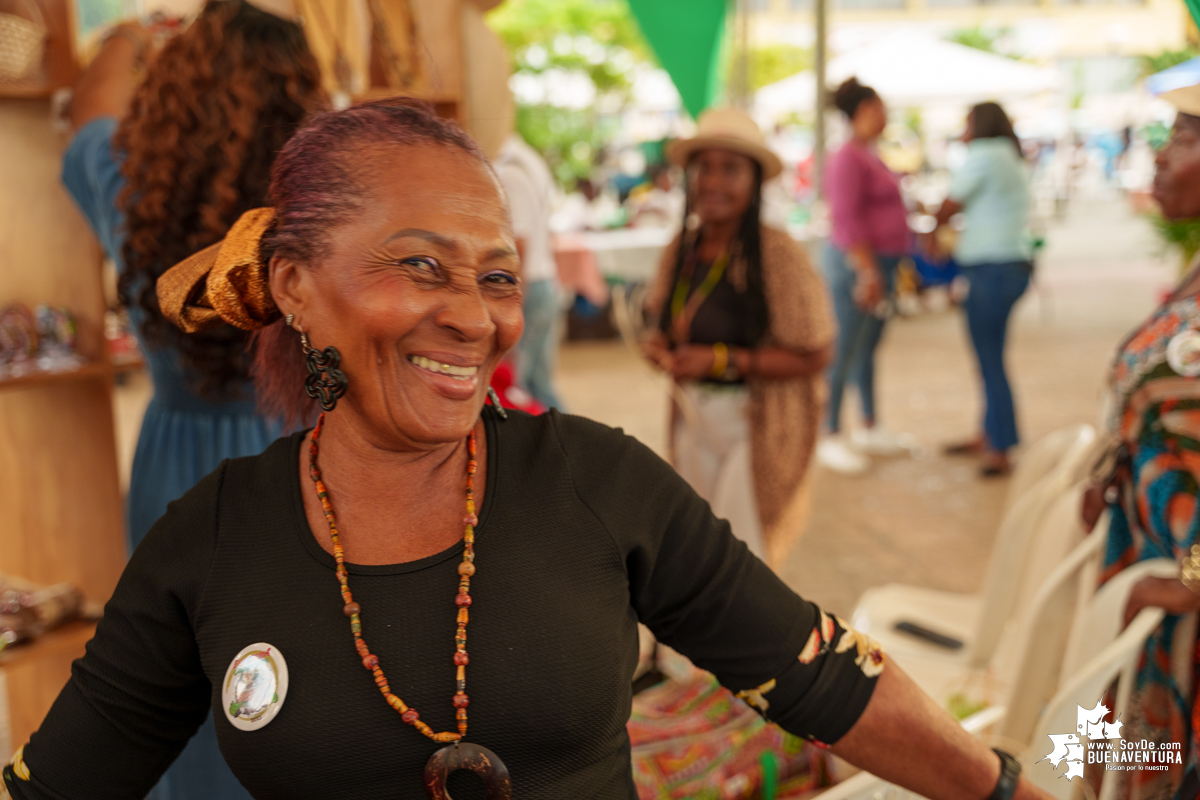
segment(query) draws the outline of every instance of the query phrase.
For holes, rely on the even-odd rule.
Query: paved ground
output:
[[[864,588],[888,582],[902,582],[964,592],[976,589],[983,575],[1005,490],[1004,480],[980,481],[971,462],[940,456],[940,445],[971,436],[981,413],[974,367],[960,314],[948,311],[894,320],[887,332],[879,360],[880,413],[887,426],[912,433],[926,450],[914,459],[880,460],[865,477],[850,478],[818,470],[813,478],[813,508],[808,529],[780,572],[792,586],[820,604],[846,616]],[[1014,319],[1009,360],[1023,434],[1027,442],[1066,424],[1096,421],[1108,360],[1121,337],[1153,308],[1156,296],[1170,281],[1174,267],[1159,257],[1150,229],[1102,186],[1080,196],[1063,221],[1049,232],[1049,246],[1039,267],[1036,288],[1020,302]],[[622,427],[662,453],[665,446],[665,396],[663,382],[618,345],[574,344],[563,348],[559,383],[571,410]]]
[[[887,333],[879,359],[880,412],[886,425],[912,433],[927,450],[918,458],[881,461],[864,477],[849,478],[817,470],[813,478],[813,511],[807,531],[781,570],[784,578],[804,595],[845,616],[865,588],[887,582],[913,583],[957,591],[973,591],[983,574],[1005,488],[1003,481],[979,481],[970,462],[941,457],[938,446],[971,435],[980,412],[974,369],[959,314],[949,311],[894,320]],[[1157,293],[1169,284],[1174,267],[1156,255],[1157,246],[1146,224],[1130,215],[1122,202],[1101,186],[1080,194],[1063,222],[1049,232],[1049,248],[1040,266],[1036,287],[1018,306],[1012,337],[1010,367],[1026,442],[1067,424],[1096,421],[1107,362],[1118,340],[1153,307]],[[665,451],[666,388],[664,382],[619,343],[567,344],[561,355],[560,387],[572,411],[624,428],[661,453]],[[117,392],[117,428],[126,477],[148,390],[144,377],[137,376]]]

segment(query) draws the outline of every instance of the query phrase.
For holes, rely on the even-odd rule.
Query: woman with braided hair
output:
[[[803,482],[816,441],[820,413],[819,374],[829,360],[835,333],[824,287],[802,248],[787,233],[761,224],[761,183],[779,174],[782,162],[766,147],[757,125],[745,114],[729,109],[711,109],[700,117],[697,136],[673,143],[668,155],[688,172],[688,195],[683,234],[666,250],[647,305],[660,322],[645,348],[650,361],[674,377],[672,439],[673,462],[680,473],[758,556],[777,566],[803,526],[804,506]]]
[[[210,0],[192,23],[151,58],[149,34],[135,22],[115,27],[75,88],[70,117],[76,134],[64,158],[63,180],[121,274],[119,286],[145,354],[154,389],[136,449],[127,504],[128,537],[131,553],[167,507],[225,459],[258,454],[281,433],[278,424],[257,414],[249,373],[248,334],[228,325],[189,338],[163,318],[154,291],[156,278],[183,257],[220,240],[244,211],[265,204],[273,158],[308,115],[322,105],[319,70],[299,25],[242,0]],[[151,796],[156,800],[223,800],[249,797],[222,761],[211,722],[199,732]],[[145,77],[135,85],[135,69],[145,63]]]

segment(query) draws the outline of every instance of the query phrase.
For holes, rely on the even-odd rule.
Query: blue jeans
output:
[[[1030,282],[1031,266],[1027,260],[965,266],[963,271],[971,284],[965,307],[968,328],[978,361],[985,397],[985,411],[983,427],[989,447],[1004,452],[1019,442],[1013,398],[1004,365],[1004,352],[1008,322],[1013,306],[1026,290]]]
[[[564,411],[553,385],[552,376],[559,344],[559,314],[556,283],[551,280],[542,280],[525,284],[523,305],[525,324],[524,332],[517,348],[517,369],[520,385],[544,406]]]
[[[864,420],[871,424],[875,420],[874,357],[885,326],[885,319],[863,311],[855,304],[853,296],[856,275],[848,263],[844,252],[831,245],[826,245],[822,258],[825,275],[831,292],[839,329],[835,359],[827,374],[829,389],[828,412],[828,429],[836,433],[840,428],[840,415],[846,380],[853,380],[858,389]],[[885,297],[892,298],[899,256],[877,256],[885,288]]]

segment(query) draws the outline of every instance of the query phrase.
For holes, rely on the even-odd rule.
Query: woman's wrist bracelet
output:
[[[1011,800],[1015,793],[1018,786],[1021,769],[1020,763],[1011,755],[1003,751],[993,748],[993,752],[1001,759],[1001,771],[995,787],[987,800]]]
[[[1200,594],[1200,544],[1193,544],[1189,553],[1182,561],[1180,569],[1180,579],[1184,586],[1195,593]]]
[[[730,361],[729,356],[729,348],[723,343],[715,343],[712,347],[714,357],[712,366],[709,372],[710,377],[717,379],[723,378],[729,366]]]

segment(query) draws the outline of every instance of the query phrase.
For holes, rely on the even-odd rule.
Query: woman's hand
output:
[[[138,20],[128,20],[113,26],[105,36],[105,44],[108,44],[108,40],[115,37],[123,37],[130,41],[140,52],[148,49],[151,43],[151,31]]]
[[[710,345],[685,345],[674,350],[673,357],[673,362],[669,369],[673,377],[678,381],[698,380],[709,376],[715,361],[714,348]]]
[[[1085,534],[1089,534],[1094,530],[1095,526],[1103,512],[1107,509],[1108,503],[1105,496],[1109,484],[1093,483],[1084,492],[1081,502],[1080,514]]]
[[[854,302],[864,312],[873,313],[884,299],[884,294],[882,278],[879,268],[875,264],[867,267],[860,267],[855,269],[856,277],[853,293]]]
[[[856,306],[867,313],[873,313],[884,299],[884,289],[881,270],[874,253],[867,242],[860,242],[849,249],[846,254],[848,264],[855,274],[855,284],[852,290],[852,296]]]
[[[128,107],[135,89],[135,68],[145,58],[150,42],[150,34],[140,22],[128,21],[113,27],[108,34],[100,51],[75,84],[70,107],[71,129],[78,130],[97,118],[108,116],[121,117]]]
[[[664,334],[657,332],[644,339],[641,344],[643,355],[655,368],[671,373],[674,357]]]
[[[1200,596],[1186,587],[1179,578],[1168,578],[1148,576],[1135,583],[1125,609],[1124,624],[1128,625],[1142,609],[1149,607],[1161,608],[1169,614],[1179,615],[1200,609]]]

